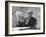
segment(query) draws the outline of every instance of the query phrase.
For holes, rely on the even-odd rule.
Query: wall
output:
[[[0,37],[5,37],[4,35],[5,35],[5,0],[0,0]],[[46,32],[45,32],[45,34],[40,34],[40,35],[26,35],[26,36],[6,36],[6,37],[46,37]],[[21,1],[29,1],[30,2],[30,1],[33,1],[33,2],[44,2],[45,3],[45,6],[46,6],[46,0],[21,0]],[[45,18],[46,18],[46,15],[45,15]],[[46,31],[46,28],[45,31]],[[45,8],[46,9],[46,7]],[[17,0],[18,1],[18,0]],[[46,14],[46,13],[45,13]],[[45,20],[46,21],[46,20]],[[46,24],[46,23],[45,24]],[[46,26],[46,25],[45,25]]]

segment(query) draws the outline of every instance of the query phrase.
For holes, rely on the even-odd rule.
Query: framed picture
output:
[[[44,34],[45,32],[45,3],[35,2],[29,2],[15,1],[5,1],[5,34],[6,36],[10,36],[23,35],[29,35],[40,34]]]

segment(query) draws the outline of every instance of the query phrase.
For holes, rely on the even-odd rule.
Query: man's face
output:
[[[28,18],[31,18],[32,14],[30,13],[28,13]]]
[[[28,14],[28,18],[31,18],[32,16],[32,12],[29,12]]]
[[[32,16],[32,12],[29,12],[27,18],[26,16],[26,20],[29,20]]]

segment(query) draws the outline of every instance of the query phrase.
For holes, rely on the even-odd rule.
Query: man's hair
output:
[[[33,14],[33,11],[32,11],[27,14]]]

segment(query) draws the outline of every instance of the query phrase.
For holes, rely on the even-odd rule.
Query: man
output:
[[[31,28],[33,29],[36,28],[36,24],[37,22],[36,18],[32,17],[33,13],[32,11],[28,13],[28,18],[27,16],[25,24]]]

